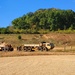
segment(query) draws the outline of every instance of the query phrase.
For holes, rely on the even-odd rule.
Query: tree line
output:
[[[12,33],[30,33],[34,34],[35,33],[40,33],[38,34],[43,33],[47,33],[52,31],[65,30],[75,30],[75,12],[72,10],[64,10],[53,8],[49,8],[51,9],[40,9],[34,12],[30,12],[26,14],[25,14],[21,17],[15,19],[11,22],[11,26],[9,26],[5,28],[0,28],[0,34],[4,34],[2,33],[6,34],[9,33],[7,34]]]

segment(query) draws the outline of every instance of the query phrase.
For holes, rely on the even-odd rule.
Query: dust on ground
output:
[[[0,75],[75,75],[75,55],[55,55],[47,56],[49,55],[45,56],[44,55],[42,56],[28,56],[14,57],[0,57]]]

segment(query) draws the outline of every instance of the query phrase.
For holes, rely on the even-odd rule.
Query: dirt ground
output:
[[[12,57],[0,57],[0,75],[75,75],[75,55],[45,55],[39,56],[41,55],[37,56],[26,56]]]

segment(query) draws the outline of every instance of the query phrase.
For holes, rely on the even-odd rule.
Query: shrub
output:
[[[21,34],[20,36],[19,34],[18,39],[22,39]]]

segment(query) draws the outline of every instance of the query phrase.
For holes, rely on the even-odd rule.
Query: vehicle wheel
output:
[[[47,51],[49,50],[45,47],[43,47],[43,51]]]
[[[29,52],[33,50],[32,49],[30,46],[28,49]]]
[[[43,51],[43,49],[41,46],[39,47],[38,48],[39,51]]]

